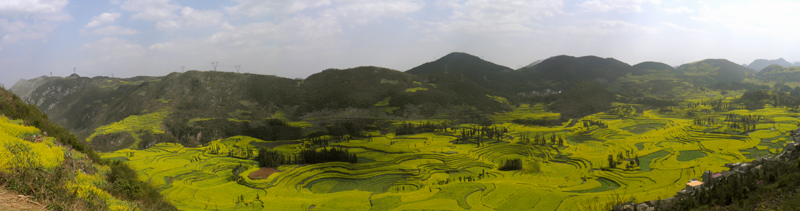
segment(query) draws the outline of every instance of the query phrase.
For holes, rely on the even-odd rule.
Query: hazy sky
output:
[[[78,75],[129,77],[140,75],[162,75],[182,70],[211,70],[211,62],[219,61],[217,71],[235,71],[235,65],[240,65],[243,72],[302,78],[328,68],[345,68],[369,65],[385,67],[403,71],[455,51],[468,53],[515,69],[537,60],[563,54],[578,56],[591,55],[616,58],[631,65],[644,61],[658,61],[674,65],[710,58],[725,58],[740,64],[761,58],[774,59],[782,57],[792,62],[800,60],[800,1],[741,1],[729,0],[707,1],[669,0],[524,0],[309,0],[287,1],[240,0],[226,1],[114,0],[106,1],[28,0],[1,0],[0,9],[0,82],[8,88],[21,78],[28,79],[44,75],[68,76],[76,66]]]

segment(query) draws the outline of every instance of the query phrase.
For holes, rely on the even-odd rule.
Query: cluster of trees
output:
[[[774,119],[762,116],[756,115],[746,115],[726,114],[724,121],[729,123],[728,125],[729,129],[734,130],[743,131],[741,132],[746,132],[755,131],[757,123],[762,122],[774,122]]]
[[[433,123],[429,121],[420,124],[406,123],[405,121],[397,127],[395,134],[397,135],[401,135],[414,134],[428,132],[434,132],[441,131],[446,132],[450,127],[450,122]]]
[[[587,127],[594,126],[599,126],[601,128],[606,128],[607,126],[606,124],[600,121],[594,120],[583,120],[582,122],[583,126],[589,128]]]
[[[565,140],[559,135],[551,134],[549,138],[548,138],[543,134],[534,134],[532,140],[530,136],[527,132],[526,134],[521,136],[521,140],[520,141],[527,143],[532,143],[544,146],[549,142],[554,145],[564,146]]]
[[[285,155],[279,152],[269,149],[263,148],[259,150],[259,154],[255,159],[261,167],[267,167],[272,168],[287,164],[311,164],[327,162],[344,162],[357,163],[357,157],[355,153],[351,153],[346,149],[336,148],[326,149],[328,148],[323,148],[318,151],[314,149],[302,149],[298,155]]]
[[[628,162],[628,164],[626,168],[629,170],[633,169],[635,166],[639,166],[640,165],[640,161],[639,160],[638,155],[634,155],[633,151],[626,150],[625,153],[618,153],[616,157],[616,162],[615,160],[615,156],[611,155],[608,155],[608,160],[610,169],[611,168],[615,168],[619,165],[623,165],[623,162]]]
[[[482,179],[486,177],[486,173],[484,169],[481,171],[483,172],[476,175],[467,176],[463,177],[459,177],[458,182],[473,182]],[[438,180],[435,182],[431,184],[433,185],[445,185],[456,181],[455,179],[451,180],[452,179],[448,178],[444,180]]]
[[[708,117],[704,118],[696,118],[693,120],[693,124],[699,126],[705,126],[717,124],[719,121],[717,118],[713,117]]]
[[[508,159],[510,160],[505,160],[504,164],[498,168],[498,170],[505,171],[518,170],[522,170],[522,160],[520,159]]]
[[[324,147],[330,146],[329,145],[331,141],[335,142],[338,140],[333,140],[333,139],[325,137],[307,137],[302,139],[304,148]]]
[[[455,141],[456,144],[470,143],[472,139],[475,139],[478,146],[482,145],[484,141],[484,137],[490,140],[501,140],[505,137],[508,132],[507,128],[501,128],[494,126],[480,126],[476,128],[474,127],[472,128],[462,129],[458,131],[460,135]]]
[[[564,122],[560,119],[515,119],[511,121],[516,124],[526,125],[547,126],[558,126],[562,124]]]
[[[236,181],[238,182],[241,178],[240,174],[246,170],[248,169],[241,164],[237,165],[239,166],[234,167],[231,171],[232,174],[231,179],[232,181]]]

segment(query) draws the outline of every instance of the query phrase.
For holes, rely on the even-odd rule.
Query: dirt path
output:
[[[0,188],[0,211],[15,211],[20,210],[33,211],[46,210],[44,206],[36,202],[31,201],[29,197],[19,195],[15,192]]]

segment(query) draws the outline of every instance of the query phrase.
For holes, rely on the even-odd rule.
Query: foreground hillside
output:
[[[102,160],[91,150],[75,139],[75,137],[63,128],[50,122],[38,109],[23,102],[17,97],[5,89],[0,89],[0,146],[0,186],[31,197],[28,201],[33,200],[41,202],[38,207],[53,210],[175,210],[172,206],[162,200],[161,195],[154,189],[145,183],[136,180],[134,172],[124,164]]]

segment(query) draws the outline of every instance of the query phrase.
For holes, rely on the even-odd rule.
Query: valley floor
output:
[[[344,148],[358,155],[358,163],[333,162],[305,165],[283,165],[266,179],[254,180],[246,176],[260,168],[251,151],[260,146],[268,146],[281,153],[295,154],[309,144],[300,140],[278,144],[244,136],[230,137],[192,148],[170,143],[160,143],[146,150],[127,149],[102,154],[104,158],[123,160],[139,171],[141,179],[156,185],[170,202],[182,210],[421,210],[599,210],[617,202],[633,200],[638,202],[667,198],[684,188],[688,180],[701,177],[704,171],[720,172],[728,169],[723,164],[747,161],[780,153],[786,144],[792,141],[788,132],[797,129],[800,114],[789,108],[767,106],[756,110],[722,110],[701,103],[702,97],[679,107],[653,110],[636,110],[637,105],[616,103],[616,109],[549,127],[514,124],[512,119],[552,117],[559,115],[544,111],[541,105],[523,105],[508,113],[494,115],[494,127],[508,131],[503,137],[463,139],[460,131],[478,127],[474,125],[455,125],[453,129],[399,136],[393,133],[367,132],[371,138],[359,138],[333,143],[329,147]],[[507,160],[522,160],[522,170],[503,171],[498,170]],[[246,171],[233,173],[238,166],[245,166]],[[432,120],[409,121],[417,125]],[[564,138],[564,143],[550,142]]]

